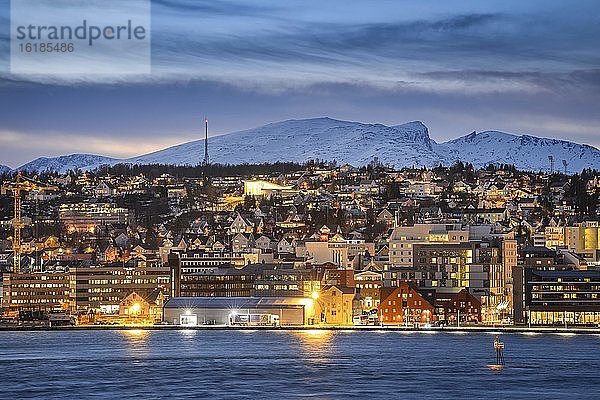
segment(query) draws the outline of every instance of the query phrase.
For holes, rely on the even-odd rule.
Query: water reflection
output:
[[[332,345],[334,337],[334,332],[330,330],[320,329],[312,329],[308,330],[296,331],[292,333],[298,340],[302,350],[299,353],[303,359],[310,363],[320,365],[329,363],[331,357],[335,352]]]
[[[196,336],[197,332],[197,330],[191,329],[181,329],[183,330],[179,330],[179,332],[184,338],[189,339],[190,339]]]
[[[505,367],[505,365],[491,364],[486,366],[488,367],[487,368],[492,371],[495,372],[501,372]]]
[[[574,333],[564,332],[560,332],[562,333],[556,333],[557,335],[565,337],[573,337],[577,335]]]
[[[120,334],[126,339],[126,343],[128,344],[125,348],[126,352],[130,357],[138,359],[143,359],[148,358],[149,352],[148,340],[150,332],[148,330],[136,329],[128,329],[126,330],[119,330]]]
[[[129,329],[125,330],[120,330],[119,332],[123,334],[127,339],[129,339],[133,342],[138,342],[141,340],[143,341],[148,336],[149,332],[148,330],[138,329]]]

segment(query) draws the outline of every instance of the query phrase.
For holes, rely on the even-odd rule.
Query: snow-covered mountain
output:
[[[451,164],[453,160],[470,161],[475,167],[482,167],[491,163],[513,164],[522,170],[549,170],[549,156],[553,157],[556,171],[563,171],[563,160],[567,161],[567,171],[578,172],[585,168],[600,168],[600,151],[592,146],[577,144],[569,141],[535,137],[527,135],[519,136],[496,131],[485,131],[478,133],[474,133],[434,146],[437,153],[446,155],[446,162]]]
[[[336,120],[329,118],[316,118],[318,119],[291,120],[269,124],[261,127],[209,138],[210,161],[216,163],[228,163],[232,164],[283,161],[303,162],[310,159],[336,160],[354,165],[366,165],[376,156],[382,161],[397,165],[431,165],[439,161],[437,154],[430,149],[428,130],[420,121],[392,127],[379,124],[366,124]],[[125,161],[142,164],[155,163],[196,164],[202,160],[204,152],[204,139],[172,147],[146,155],[130,159]]]
[[[397,167],[414,166],[450,165],[459,160],[472,163],[477,167],[482,167],[490,163],[508,163],[527,170],[545,170],[549,168],[548,156],[553,155],[557,170],[562,167],[562,160],[568,161],[568,171],[578,171],[587,167],[600,169],[600,151],[593,147],[561,140],[549,139],[491,131],[470,134],[444,143],[437,143],[430,138],[428,128],[421,122],[417,121],[395,126],[344,121],[327,118],[291,120],[274,123],[251,129],[209,138],[210,161],[214,163],[227,163],[231,164],[285,161],[303,162],[310,159],[336,160],[340,163],[347,163],[358,166],[365,165],[377,157],[380,161]],[[202,161],[204,152],[204,140],[197,140],[128,159],[117,159],[93,155],[79,154],[54,158],[39,158],[19,168],[42,170],[50,169],[63,172],[69,169],[92,169],[104,164],[128,163],[145,164],[157,163],[179,165],[195,165]]]
[[[86,170],[90,170],[105,165],[111,165],[120,161],[117,159],[98,155],[84,154],[73,154],[62,156],[49,158],[47,157],[41,157],[19,167],[18,170],[39,171],[46,171],[46,170],[62,172],[79,169]]]
[[[0,165],[0,174],[11,172],[12,169],[9,167],[4,165]]]

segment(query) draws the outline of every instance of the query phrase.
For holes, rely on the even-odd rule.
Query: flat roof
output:
[[[600,270],[532,270],[532,274],[542,277],[559,278],[579,278],[583,277],[596,278],[600,278]]]
[[[173,297],[164,304],[164,308],[200,308],[217,309],[226,308],[230,309],[247,308],[298,308],[306,306],[312,299],[304,297]]]

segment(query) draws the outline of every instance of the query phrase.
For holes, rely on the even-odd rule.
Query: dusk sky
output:
[[[431,138],[442,142],[477,130],[499,130],[512,133],[561,138],[600,147],[600,2],[596,1],[356,1],[242,1],[152,0],[151,42],[152,74],[100,76],[91,73],[64,77],[16,75],[9,73],[9,8],[0,6],[0,164],[16,167],[37,157],[76,153],[91,153],[117,157],[133,156],[203,137],[203,116],[208,115],[212,136],[285,119],[326,116],[357,121],[397,124],[420,119],[429,127]]]

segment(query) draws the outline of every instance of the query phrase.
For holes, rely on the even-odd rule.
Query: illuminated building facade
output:
[[[93,232],[97,226],[102,226],[112,224],[129,224],[129,211],[124,208],[119,208],[110,203],[79,203],[77,204],[62,204],[59,209],[59,219],[66,227],[69,232],[84,232],[86,231]]]
[[[310,296],[312,292],[319,289],[320,285],[316,270],[310,269],[293,269],[292,265],[278,264],[252,264],[242,267],[235,267],[230,265],[195,267],[191,269],[181,263],[182,259],[176,258],[171,258],[172,290],[175,296],[180,297],[244,297],[257,296],[261,297],[304,296]]]
[[[262,180],[244,180],[244,196],[267,196],[274,192],[280,193],[292,191],[292,186],[284,186],[280,185],[270,182]]]
[[[526,267],[520,266],[515,268],[515,287],[519,287],[518,292],[515,288],[515,321],[535,325],[583,325],[600,323],[600,270],[577,270],[567,266],[555,266],[544,268]]]
[[[364,310],[370,310],[378,307],[380,303],[380,297],[381,289],[383,286],[382,274],[380,272],[370,271],[362,271],[354,274],[354,279],[357,290],[360,292],[362,304]]]
[[[100,313],[111,314],[118,313],[120,302],[133,291],[140,293],[151,292],[156,289],[161,289],[164,294],[168,296],[170,288],[170,269],[165,266],[141,265],[136,266],[130,265],[115,264],[96,267],[78,267],[70,268],[70,281],[71,289],[70,306],[72,311],[86,311],[91,309]]]
[[[4,274],[2,284],[3,288],[2,307],[10,311],[31,310],[42,310],[46,311],[59,310],[65,310],[69,308],[70,292],[70,274],[67,272],[46,272],[38,273]]]

